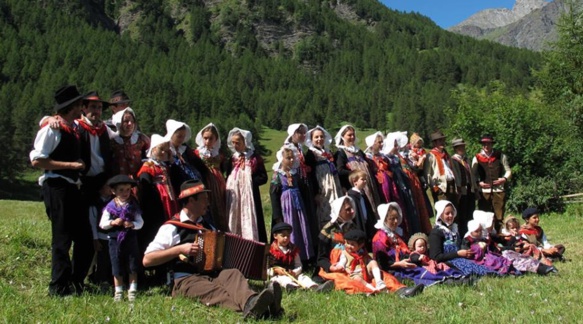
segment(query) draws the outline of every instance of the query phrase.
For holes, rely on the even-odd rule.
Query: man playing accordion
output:
[[[198,255],[200,247],[195,241],[200,229],[215,230],[203,218],[209,206],[209,197],[208,192],[203,183],[197,180],[190,180],[182,183],[179,199],[183,207],[179,214],[174,217],[181,222],[181,226],[169,223],[162,225],[155,238],[146,249],[143,261],[144,266],[149,267],[170,263],[174,269],[173,297],[182,296],[197,299],[202,303],[209,306],[221,306],[239,312],[243,312],[244,317],[260,318],[266,316],[278,316],[282,313],[281,302],[281,287],[276,283],[270,284],[268,288],[258,293],[251,289],[242,273],[236,269],[227,269],[210,274],[200,274],[195,264],[187,261],[188,257]]]

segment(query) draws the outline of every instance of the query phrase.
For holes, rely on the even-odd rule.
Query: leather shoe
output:
[[[243,317],[246,318],[252,318],[259,319],[264,313],[268,311],[269,307],[274,301],[274,295],[269,289],[265,289],[257,294],[250,297],[247,301],[244,308]]]
[[[273,281],[275,282],[270,282],[267,288],[273,295],[273,301],[269,306],[269,312],[271,317],[277,317],[282,315],[284,311],[281,305],[282,296],[282,292],[281,285],[277,282]]]
[[[314,290],[316,292],[323,293],[328,292],[334,289],[335,288],[335,284],[334,281],[330,280],[329,280],[315,287]]]
[[[420,284],[412,287],[405,287],[401,288],[396,291],[397,295],[402,298],[407,298],[415,296],[419,294],[424,290],[425,286],[424,284]]]

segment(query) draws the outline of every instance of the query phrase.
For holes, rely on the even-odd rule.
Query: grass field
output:
[[[556,264],[559,274],[543,277],[529,274],[521,277],[484,278],[475,286],[469,287],[437,286],[428,288],[423,294],[411,299],[402,299],[390,294],[371,296],[348,296],[341,292],[318,294],[311,292],[296,292],[284,295],[283,305],[287,312],[282,322],[317,323],[377,322],[408,323],[466,323],[471,322],[494,323],[504,322],[523,323],[583,322],[583,310],[579,307],[583,296],[580,279],[583,275],[583,244],[580,236],[583,231],[583,206],[571,206],[564,214],[542,215],[541,223],[551,242],[564,244],[567,249],[566,256],[573,261]],[[44,211],[44,205],[38,201],[0,200],[2,219],[0,229],[0,320],[6,323],[112,323],[129,322],[162,323],[232,323],[241,321],[240,314],[219,308],[209,308],[191,300],[170,298],[163,289],[158,288],[141,291],[135,304],[115,303],[109,294],[85,294],[79,297],[51,298],[47,296],[47,287],[50,276],[50,224]],[[270,138],[264,144],[275,154],[285,135],[266,129],[262,138]],[[268,195],[263,195],[266,217],[270,217],[270,207]],[[266,157],[266,166],[269,171],[273,162],[273,157]],[[267,185],[261,189],[267,192]]]

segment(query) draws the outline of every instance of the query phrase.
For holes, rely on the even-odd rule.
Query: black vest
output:
[[[478,162],[478,171],[479,179],[477,179],[478,182],[481,181],[485,183],[491,183],[495,180],[499,178],[504,174],[504,170],[502,167],[501,159],[501,155],[502,155],[500,151],[495,151],[491,157],[496,157],[494,161],[489,163],[481,161],[477,154],[476,158]]]
[[[49,156],[52,160],[56,161],[69,162],[77,162],[80,158],[80,145],[77,136],[74,132],[69,132],[64,130],[60,130],[61,138],[59,143],[53,152],[50,153]],[[79,180],[79,170],[65,169],[60,170],[52,170],[52,173],[58,174],[62,176],[66,177],[74,181]]]

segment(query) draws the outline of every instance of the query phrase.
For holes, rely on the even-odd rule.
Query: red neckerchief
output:
[[[523,227],[520,228],[519,233],[520,234],[530,235],[534,235],[538,238],[541,234],[542,232],[542,228],[538,226],[534,226],[533,228],[527,228],[523,226]]]
[[[95,126],[91,125],[81,118],[77,120],[80,126],[82,127],[91,134],[91,135],[100,137],[106,130],[106,128],[105,123],[101,122],[99,126]]]
[[[358,263],[361,267],[363,278],[366,282],[370,282],[369,277],[368,279],[368,274],[366,265],[365,260],[368,256],[368,254],[364,248],[362,252],[364,253],[360,254],[358,252],[354,253],[348,252],[354,259],[352,263],[351,264],[351,273],[353,273]]]
[[[285,253],[280,249],[278,244],[275,240],[271,245],[270,249],[270,253],[274,258],[276,260],[284,264],[285,265],[293,265],[294,260],[296,255],[299,253],[299,249],[290,243],[289,247],[290,251],[289,253]]]
[[[448,161],[449,161],[449,155],[448,155],[446,150],[444,148],[443,152],[441,152],[436,148],[432,148],[431,152],[436,158],[439,170],[439,175],[444,175],[445,173],[444,164],[443,160]]]
[[[482,163],[486,163],[490,164],[494,162],[499,159],[501,155],[500,151],[494,150],[492,154],[489,156],[486,155],[482,152],[481,152],[477,154],[476,155],[477,160]]]

